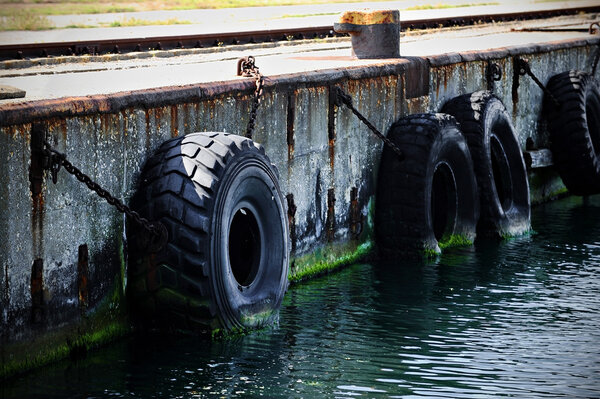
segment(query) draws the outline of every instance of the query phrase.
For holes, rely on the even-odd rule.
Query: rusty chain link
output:
[[[354,107],[351,96],[346,94],[340,87],[336,86],[331,89],[334,90],[333,97],[334,95],[334,102],[336,106],[345,105],[380,139],[394,151],[402,161],[404,159],[404,155],[398,146],[385,136],[372,124]]]
[[[552,101],[556,106],[558,108],[560,108],[561,104],[552,93],[545,86],[533,73],[527,60],[520,58],[515,58],[515,66],[518,70],[519,75],[523,76],[528,75],[543,91]]]
[[[45,147],[44,151],[45,159],[45,167],[50,170],[53,183],[57,184],[57,176],[61,166],[69,173],[75,176],[78,180],[86,185],[91,190],[104,199],[112,206],[116,207],[119,212],[123,213],[153,237],[149,237],[147,248],[153,252],[159,251],[165,245],[168,238],[168,234],[165,226],[159,222],[152,222],[147,219],[140,216],[137,212],[133,210],[116,198],[67,160],[65,154],[61,153],[56,150],[46,141],[44,141]]]
[[[254,130],[256,120],[257,110],[260,103],[260,98],[262,94],[264,82],[264,79],[258,68],[255,64],[255,58],[252,56],[248,56],[238,60],[237,69],[237,75],[244,77],[255,77],[256,81],[256,88],[254,94],[254,98],[246,131],[245,137],[251,138]]]

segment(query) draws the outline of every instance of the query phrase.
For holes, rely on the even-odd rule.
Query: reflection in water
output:
[[[532,221],[537,234],[503,242],[480,242],[475,248],[458,250],[423,264],[400,262],[353,266],[337,274],[294,287],[286,295],[278,327],[229,341],[210,343],[187,337],[134,337],[93,353],[82,361],[61,363],[3,384],[1,392],[7,397],[39,396],[76,397],[259,397],[433,397],[438,398],[517,397],[580,398],[600,397],[600,198],[570,198],[535,208]]]

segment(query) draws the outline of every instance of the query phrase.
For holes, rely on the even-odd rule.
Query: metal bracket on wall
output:
[[[487,76],[487,87],[489,91],[494,92],[494,81],[500,81],[502,78],[502,71],[501,67],[496,62],[488,61],[486,72]]]
[[[527,59],[525,59],[518,57],[514,57],[514,70],[513,89],[513,93],[519,85],[519,76],[523,76],[528,75],[543,91],[548,97],[554,103],[556,107],[560,108],[560,102],[556,98],[545,86],[535,75],[532,71]]]

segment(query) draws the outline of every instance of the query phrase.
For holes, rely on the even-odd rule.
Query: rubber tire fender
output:
[[[529,186],[525,162],[511,120],[501,100],[489,91],[479,91],[454,98],[444,105],[442,112],[453,115],[459,123],[461,129],[467,140],[473,161],[480,195],[481,207],[481,215],[477,231],[482,235],[500,237],[521,235],[531,229],[530,218],[530,203]]]
[[[547,87],[559,104],[559,108],[546,96],[544,107],[550,139],[550,145],[555,165],[567,189],[575,195],[588,195],[600,193],[600,93],[597,81],[589,73],[571,70],[553,76],[549,81]]]
[[[219,329],[233,330],[259,327],[274,322],[287,286],[289,248],[287,218],[282,194],[279,187],[276,168],[272,165],[263,148],[249,139],[225,133],[192,133],[166,141],[147,162],[141,173],[139,188],[132,200],[132,205],[143,217],[163,223],[168,231],[168,244],[156,253],[146,253],[142,245],[137,245],[137,238],[144,235],[136,226],[130,226],[131,253],[129,290],[135,306],[145,318],[157,320],[163,328],[165,323],[176,328],[204,332]]]
[[[400,255],[422,255],[425,250],[440,252],[439,242],[453,235],[459,235],[471,241],[475,239],[477,221],[479,216],[479,205],[477,187],[468,147],[453,117],[443,114],[415,114],[401,119],[391,127],[388,136],[404,153],[405,158],[401,160],[396,153],[386,146],[383,150],[378,177],[376,204],[376,238],[381,253],[385,258]]]

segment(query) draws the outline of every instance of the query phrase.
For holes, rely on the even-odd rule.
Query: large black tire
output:
[[[530,230],[530,204],[529,187],[525,163],[509,115],[501,100],[488,91],[481,91],[457,97],[445,104],[442,111],[454,116],[467,140],[473,161],[480,195],[481,207],[481,215],[477,232],[485,236],[498,236],[502,237],[520,235]]]
[[[402,119],[392,126],[388,136],[404,153],[406,159],[400,160],[396,153],[386,146],[383,150],[378,179],[376,207],[376,224],[377,242],[381,253],[385,258],[400,255],[418,255],[430,250],[440,252],[440,245],[457,235],[470,241],[474,241],[479,213],[479,205],[476,182],[468,147],[453,117],[443,114],[415,114]]]
[[[143,217],[163,223],[168,231],[168,244],[156,253],[148,253],[138,241],[136,236],[144,234],[135,226],[131,226],[130,241],[132,246],[129,279],[129,290],[136,313],[147,319],[158,320],[159,326],[205,332],[221,329],[229,330],[255,328],[273,322],[287,288],[288,260],[288,235],[287,218],[275,168],[266,155],[263,148],[249,139],[224,133],[194,133],[166,141],[147,162],[141,174],[139,188],[132,201],[132,205]]]
[[[547,87],[561,106],[557,108],[549,98],[545,98],[545,107],[553,157],[558,172],[569,191],[577,195],[587,195],[600,193],[600,93],[597,81],[588,73],[572,70],[553,76],[549,81]]]

